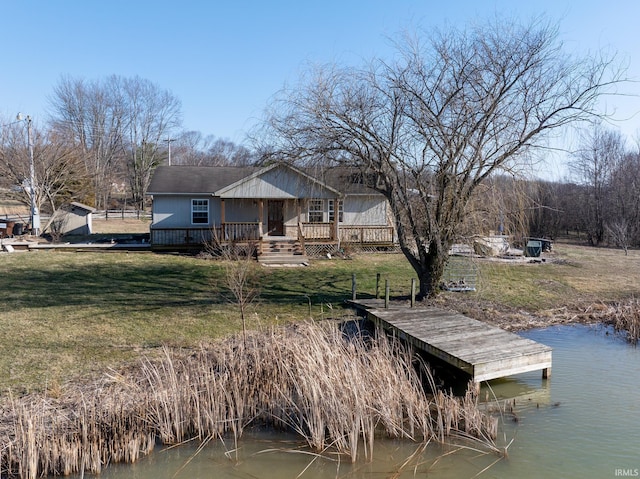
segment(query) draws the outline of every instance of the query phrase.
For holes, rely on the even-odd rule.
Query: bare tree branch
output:
[[[341,68],[331,66],[319,68],[295,90],[284,92],[274,104],[266,129],[268,145],[262,148],[271,155],[294,161],[330,165],[344,164],[356,167],[377,178],[371,186],[387,197],[394,216],[401,248],[418,275],[421,295],[435,294],[452,244],[466,215],[474,191],[494,173],[510,170],[524,160],[533,149],[543,147],[549,134],[566,126],[598,117],[598,98],[612,91],[623,79],[612,58],[602,56],[583,59],[569,57],[562,49],[555,26],[538,19],[525,25],[498,20],[465,30],[437,31],[426,36],[426,42],[407,41],[399,45],[397,59],[392,63],[377,61],[365,69]]]

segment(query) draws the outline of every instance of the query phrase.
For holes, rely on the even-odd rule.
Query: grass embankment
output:
[[[630,251],[627,257],[622,250],[605,248],[595,248],[560,243],[554,246],[554,252],[545,255],[545,263],[510,264],[490,262],[480,262],[482,280],[478,298],[502,304],[508,307],[525,309],[534,312],[538,312],[550,309],[579,306],[600,301],[613,301],[624,300],[640,293],[640,275],[637,268],[640,263],[640,251]]]
[[[622,250],[581,246],[559,243],[554,248],[554,252],[545,255],[543,263],[502,262],[483,260],[477,262],[480,277],[478,292],[469,295],[451,294],[445,295],[439,300],[447,305],[473,317],[496,324],[506,329],[515,330],[574,322],[585,323],[603,322],[629,334],[628,338],[632,343],[638,340],[640,310],[636,298],[640,292],[640,275],[637,268],[640,263],[640,251],[631,251],[626,256]]]
[[[0,392],[10,387],[19,392],[48,389],[53,392],[66,381],[88,372],[96,372],[159,350],[162,345],[194,346],[204,339],[217,338],[242,329],[239,315],[224,284],[223,271],[219,263],[186,256],[130,253],[76,253],[55,251],[2,254],[0,330]],[[640,252],[632,250],[627,257],[619,250],[590,248],[559,244],[545,263],[531,264],[478,261],[479,280],[477,293],[445,293],[440,301],[472,316],[514,328],[528,327],[572,320],[579,314],[583,319],[608,314],[605,308],[591,305],[630,299],[640,291],[640,276],[637,272]],[[391,295],[407,295],[413,272],[402,255],[358,255],[352,260],[317,260],[308,268],[261,269],[259,273],[260,298],[250,307],[249,326],[281,324],[311,316],[316,319],[343,315],[342,302],[351,294],[351,274],[356,272],[359,292],[375,294],[376,273],[391,281]]]

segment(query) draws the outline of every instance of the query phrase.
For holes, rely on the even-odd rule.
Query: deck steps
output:
[[[309,262],[308,258],[304,252],[301,244],[297,239],[283,238],[271,238],[267,239],[263,239],[261,243],[260,253],[257,258],[258,262],[266,266],[308,266]]]

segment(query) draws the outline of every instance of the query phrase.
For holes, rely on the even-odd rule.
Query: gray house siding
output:
[[[155,196],[153,202],[153,217],[152,222],[153,226],[165,228],[186,227],[193,226],[191,216],[192,199],[207,199],[209,203],[209,223],[197,225],[203,227],[219,224],[221,220],[221,199],[210,196],[194,195],[186,196]],[[255,200],[245,198],[243,199],[225,199],[225,221],[230,222],[257,222],[259,218],[259,206]]]
[[[187,196],[155,196],[153,200],[152,223],[152,227],[171,228],[189,227],[193,225],[191,221],[191,212],[192,199],[209,199],[209,224],[200,224],[201,227],[212,226],[215,222],[219,222],[219,205],[216,209],[215,203],[219,203],[219,199],[208,196],[199,195]],[[215,217],[215,211],[218,211],[218,218]]]
[[[385,224],[387,223],[387,204],[386,199],[379,196],[359,196],[347,196],[344,200],[343,211],[344,209],[344,219],[343,223],[347,225],[370,226]]]
[[[259,206],[256,200],[244,198],[242,199],[225,199],[225,221],[230,222],[259,222]],[[216,197],[215,210],[215,215],[217,216],[216,223],[220,223],[220,201]]]

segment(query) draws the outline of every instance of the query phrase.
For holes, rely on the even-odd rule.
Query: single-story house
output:
[[[152,199],[152,223],[150,229],[150,241],[153,248],[191,246],[209,241],[215,236],[220,241],[254,241],[259,242],[281,238],[293,239],[305,244],[324,244],[338,246],[342,243],[354,243],[381,246],[394,244],[396,237],[386,198],[366,184],[370,180],[356,170],[346,168],[316,169],[300,169],[284,163],[275,163],[264,167],[232,167],[160,166],[154,172],[148,192]]]

